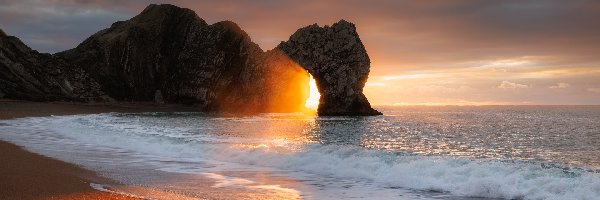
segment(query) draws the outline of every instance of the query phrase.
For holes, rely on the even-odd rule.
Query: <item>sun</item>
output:
[[[309,88],[310,93],[309,94],[309,98],[306,100],[305,107],[316,110],[317,109],[319,104],[320,94],[317,87],[316,82],[316,81],[312,75],[310,75]]]

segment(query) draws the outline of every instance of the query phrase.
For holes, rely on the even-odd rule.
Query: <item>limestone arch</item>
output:
[[[321,97],[319,106],[317,111],[319,115],[380,115],[381,113],[372,108],[366,97],[363,93],[363,89],[368,78],[370,70],[370,59],[356,31],[355,24],[342,20],[330,26],[319,27],[315,24],[300,29],[292,35],[288,41],[280,43],[275,49],[281,51],[305,69],[315,78]]]

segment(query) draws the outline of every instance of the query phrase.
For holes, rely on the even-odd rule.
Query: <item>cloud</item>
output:
[[[505,89],[525,89],[533,87],[531,86],[530,86],[522,84],[506,81],[502,81],[498,88]]]
[[[587,91],[590,92],[596,93],[600,93],[600,88],[587,88]]]
[[[552,89],[565,89],[570,87],[571,85],[568,83],[558,83],[555,85],[553,85],[548,88]]]
[[[383,87],[387,86],[387,84],[383,82],[368,81],[365,85],[365,87]]]
[[[489,59],[500,60],[521,56],[550,56],[560,55],[580,62],[597,61],[596,56],[599,51],[600,29],[594,19],[600,18],[600,2],[591,0],[587,1],[572,1],[544,0],[522,1],[517,0],[493,1],[464,0],[458,1],[410,1],[382,0],[375,3],[357,0],[343,1],[330,0],[280,1],[256,1],[234,0],[225,1],[189,0],[162,1],[132,0],[124,1],[108,0],[4,0],[0,7],[8,7],[0,13],[8,20],[0,20],[0,25],[4,26],[11,21],[22,26],[21,21],[31,18],[44,20],[47,13],[29,12],[18,14],[28,10],[71,8],[94,10],[102,10],[134,16],[149,3],[170,3],[195,10],[199,16],[212,23],[224,20],[231,20],[238,23],[265,49],[271,49],[282,40],[286,40],[297,28],[315,23],[330,24],[343,18],[355,22],[375,64],[380,65],[400,62],[417,64],[403,67],[440,67],[449,63],[456,63]],[[95,23],[90,23],[89,27],[80,27],[87,32],[97,31],[104,26],[90,27]],[[116,19],[109,16],[98,16],[97,20],[105,18]],[[383,72],[390,69],[375,70]]]
[[[114,6],[114,3],[105,5],[99,3],[112,3],[107,1],[57,0],[44,1],[32,0],[7,0],[0,5],[0,26],[7,34],[17,36],[29,46],[39,51],[52,53],[73,48],[85,39],[94,33],[108,27],[113,23],[120,20],[125,20],[133,16],[137,11],[127,10],[120,6]],[[121,5],[127,5],[131,3],[118,4]]]
[[[446,102],[450,99],[472,102],[529,102],[541,104],[599,104],[596,92],[587,89],[600,85],[600,31],[600,27],[596,19],[600,19],[600,0],[532,0],[528,1],[516,0],[491,1],[469,0],[448,1],[444,0],[418,1],[380,0],[375,2],[358,0],[311,0],[265,1],[229,0],[220,1],[200,0],[15,0],[3,0],[0,4],[0,27],[8,34],[17,36],[34,49],[51,53],[73,48],[87,37],[119,20],[126,20],[137,14],[150,3],[169,3],[194,10],[198,15],[209,23],[230,20],[239,24],[263,50],[267,50],[288,39],[298,28],[316,23],[322,26],[344,19],[355,23],[371,60],[371,77],[365,89],[373,103],[418,102]],[[558,96],[549,89],[562,89],[559,83],[569,83],[568,88]],[[525,92],[500,92],[491,88],[501,88],[507,90],[529,89]],[[531,85],[551,87],[530,89]],[[465,85],[472,89],[459,89]]]
[[[450,87],[442,85],[422,85],[415,88],[416,92],[420,94],[430,94],[428,95],[435,94],[464,94],[473,91],[473,88],[469,87],[470,86],[461,85],[454,87]]]

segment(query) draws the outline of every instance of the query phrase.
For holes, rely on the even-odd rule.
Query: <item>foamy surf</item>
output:
[[[381,123],[389,118],[297,118],[289,119],[284,116],[277,116],[272,121],[268,115],[254,118],[221,118],[195,113],[166,114],[162,113],[143,114],[109,114],[30,118],[11,120],[2,125],[3,130],[2,139],[22,145],[33,151],[86,166],[125,183],[142,185],[153,184],[160,190],[162,182],[143,176],[127,175],[131,171],[154,170],[165,174],[157,174],[163,178],[170,178],[185,182],[185,177],[201,176],[213,180],[210,187],[222,189],[233,188],[262,192],[267,191],[288,197],[315,199],[357,198],[368,199],[378,198],[385,199],[455,199],[475,197],[513,199],[597,199],[600,195],[600,176],[593,168],[566,166],[554,162],[477,158],[428,155],[386,149],[368,148],[356,144],[351,134],[332,139],[327,130],[348,130],[341,127],[359,123]],[[335,142],[315,142],[314,130],[323,131],[318,136]],[[280,137],[271,133],[298,133],[303,134]],[[262,133],[252,136],[243,136],[244,131]],[[181,190],[187,190],[175,183],[167,183]],[[315,128],[319,120],[329,121]]]

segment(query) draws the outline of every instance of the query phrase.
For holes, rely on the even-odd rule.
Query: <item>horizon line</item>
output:
[[[455,106],[600,106],[600,104],[422,104],[417,103],[413,104],[372,104],[372,106],[378,106],[376,107],[383,106],[397,107],[408,106],[426,106],[430,107]]]

